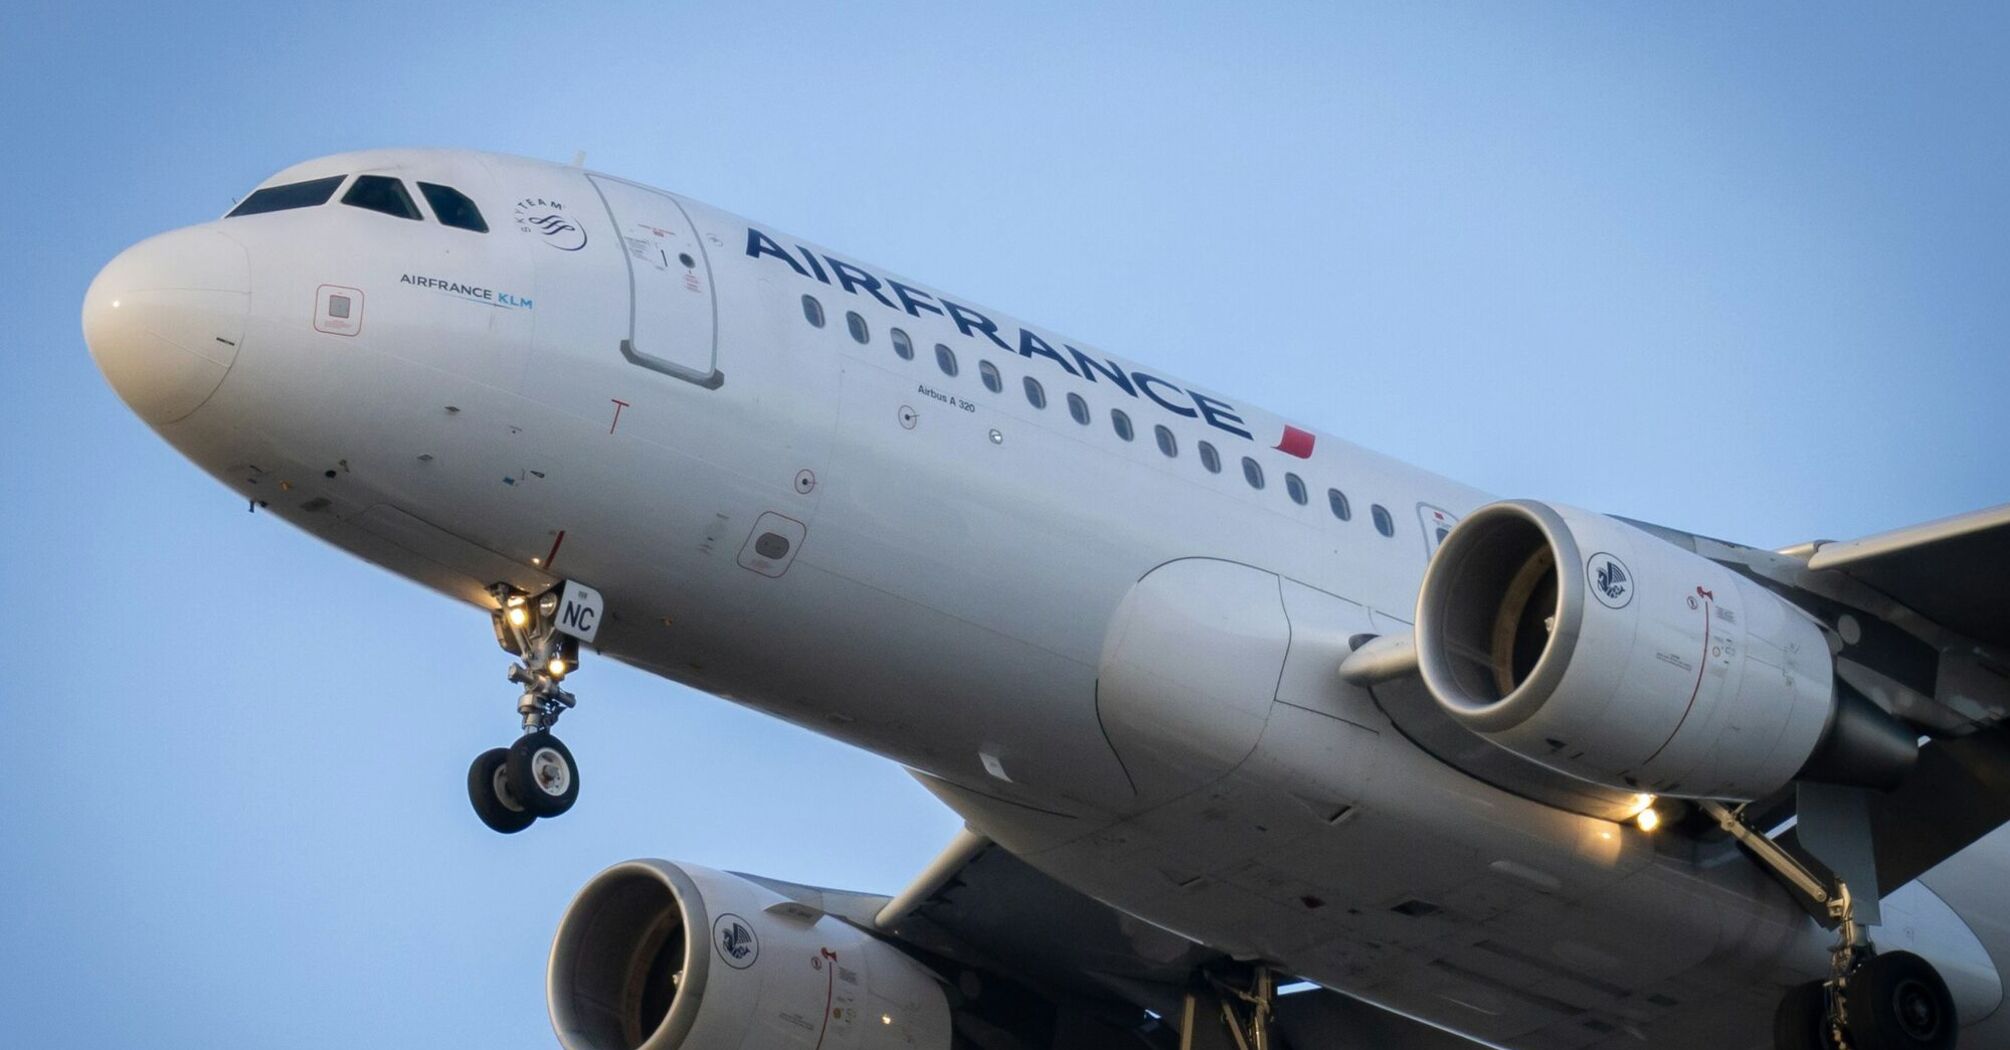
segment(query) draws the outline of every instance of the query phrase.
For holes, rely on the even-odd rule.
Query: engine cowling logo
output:
[[[1633,595],[1634,585],[1630,572],[1618,558],[1608,553],[1600,552],[1592,556],[1587,563],[1590,588],[1594,597],[1603,605],[1612,609],[1620,609],[1629,604]]]
[[[753,965],[758,958],[759,946],[758,938],[749,922],[741,917],[731,913],[723,913],[715,921],[713,927],[713,943],[722,960],[728,965],[736,969],[745,969]]]

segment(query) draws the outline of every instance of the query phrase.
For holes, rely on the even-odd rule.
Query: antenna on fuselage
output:
[[[586,158],[586,152],[583,150],[576,151],[570,166],[577,168],[583,168]]]

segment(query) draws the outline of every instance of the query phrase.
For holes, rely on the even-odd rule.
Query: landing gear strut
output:
[[[499,608],[492,616],[498,644],[520,660],[508,669],[508,679],[523,688],[518,704],[523,734],[512,746],[484,751],[470,767],[468,781],[470,801],[478,817],[491,829],[508,835],[522,830],[541,817],[553,817],[568,811],[577,799],[580,776],[571,752],[549,731],[564,711],[576,706],[576,698],[559,684],[578,666],[580,636],[590,639],[599,624],[599,596],[587,588],[570,583],[533,597],[503,583],[490,588]]]
[[[1775,1050],[1953,1050],[1958,1032],[1957,1010],[1944,980],[1926,960],[1910,952],[1879,953],[1860,924],[1848,885],[1840,880],[1826,886],[1795,857],[1744,822],[1742,812],[1706,800],[1701,806],[1726,830],[1788,885],[1825,909],[1836,924],[1837,941],[1831,949],[1831,976],[1790,989],[1775,1011],[1774,1036]]]
[[[1181,1035],[1180,1050],[1278,1050],[1272,1024],[1275,1010],[1276,984],[1274,972],[1259,963],[1238,974],[1203,973],[1203,984],[1186,994],[1180,1026]],[[1218,1023],[1210,1023],[1209,1012],[1219,1012]]]

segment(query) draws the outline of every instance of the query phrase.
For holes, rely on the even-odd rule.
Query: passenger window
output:
[[[935,354],[939,367],[944,374],[953,377],[958,374],[959,366],[953,351],[947,345],[938,343],[935,347]]]
[[[980,360],[980,374],[983,385],[989,390],[994,393],[1002,392],[1002,377],[996,366],[987,360]]]
[[[1287,472],[1285,479],[1288,493],[1292,501],[1302,506],[1307,504],[1309,498],[1307,489],[1302,479],[1294,473]]]
[[[489,228],[475,203],[459,191],[451,187],[421,181],[417,184],[437,218],[443,225],[483,233],[488,232]]]
[[[358,177],[342,198],[343,204],[412,220],[421,220],[421,216],[415,203],[401,181],[391,177],[375,175],[363,175]]]
[[[1079,424],[1086,426],[1091,423],[1091,413],[1085,400],[1080,395],[1073,393],[1068,393],[1067,400],[1070,416]]]
[[[1253,489],[1264,489],[1265,481],[1261,466],[1253,458],[1245,457],[1242,460],[1243,471],[1246,479]]]
[[[1169,428],[1163,425],[1156,425],[1155,430],[1155,437],[1157,445],[1161,452],[1169,458],[1177,456],[1177,445],[1175,437]]]
[[[1204,467],[1211,473],[1220,474],[1222,467],[1220,457],[1214,446],[1210,442],[1200,441],[1197,446],[1200,459]]]
[[[1111,413],[1112,427],[1121,439],[1128,442],[1134,439],[1134,433],[1132,422],[1126,413],[1118,409],[1112,409]]]
[[[806,294],[802,296],[802,307],[805,318],[813,327],[820,328],[824,327],[825,317],[823,309],[819,301],[813,296]]]
[[[904,360],[912,360],[914,356],[914,349],[911,339],[905,331],[899,328],[894,328],[889,331],[893,348],[897,355]]]
[[[1328,495],[1330,508],[1335,518],[1342,521],[1351,520],[1351,505],[1346,495],[1338,489],[1329,489]]]
[[[1376,530],[1386,537],[1394,537],[1394,523],[1390,512],[1379,503],[1371,506],[1371,512]]]
[[[1047,404],[1047,398],[1042,385],[1034,377],[1028,376],[1023,379],[1023,386],[1028,402],[1037,409],[1044,409]]]
[[[846,318],[848,330],[854,341],[862,345],[869,342],[869,331],[865,319],[855,311],[848,311]]]
[[[229,212],[226,218],[316,206],[326,203],[346,176],[338,175],[317,179],[263,188],[255,191]]]

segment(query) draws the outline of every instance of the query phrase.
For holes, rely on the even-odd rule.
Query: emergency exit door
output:
[[[712,389],[723,382],[716,355],[716,315],[709,268],[694,227],[677,201],[664,194],[618,180],[590,175],[607,208],[622,245],[629,276],[631,312],[628,337],[621,342],[622,355],[634,364]]]

